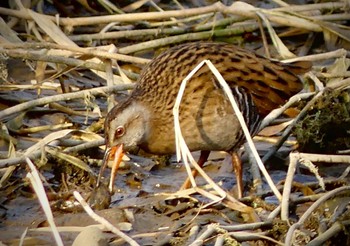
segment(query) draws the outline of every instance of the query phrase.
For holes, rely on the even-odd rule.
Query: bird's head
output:
[[[149,113],[147,109],[138,102],[127,102],[116,106],[110,111],[106,117],[105,124],[105,133],[106,143],[107,147],[111,147],[123,144],[126,151],[132,150],[138,146],[145,138],[148,131],[149,125]]]
[[[129,151],[134,149],[145,140],[149,130],[149,111],[143,106],[139,103],[135,101],[133,102],[128,101],[116,106],[110,111],[106,117],[105,122],[105,134],[106,144],[107,148],[112,148],[121,144],[123,144],[124,151]]]
[[[140,144],[146,139],[149,131],[149,110],[137,101],[128,100],[123,103],[116,106],[107,114],[105,121],[105,130],[106,148],[104,160],[102,166],[97,184],[98,187],[99,183],[99,180],[102,173],[109,160],[114,160],[112,165],[118,167],[125,152],[137,149]]]

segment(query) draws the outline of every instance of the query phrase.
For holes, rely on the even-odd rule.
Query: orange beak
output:
[[[123,147],[123,143],[115,146],[106,149],[102,165],[100,171],[97,181],[96,187],[99,187],[100,183],[104,170],[106,167],[109,161],[113,160],[109,186],[109,190],[112,194],[113,188],[113,186],[115,179],[116,174],[120,164],[124,155]]]

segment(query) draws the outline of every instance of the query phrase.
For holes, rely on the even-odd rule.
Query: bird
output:
[[[303,89],[303,84],[299,76],[310,70],[312,63],[305,61],[290,63],[284,63],[266,58],[251,51],[232,44],[209,41],[200,41],[177,45],[170,48],[153,59],[142,71],[135,87],[126,100],[112,108],[106,117],[104,126],[106,144],[105,163],[116,150],[119,154],[117,167],[124,153],[141,149],[148,153],[158,155],[170,155],[176,152],[174,125],[174,120],[172,112],[180,86],[184,78],[203,60],[210,60],[221,74],[229,86],[252,136],[256,134],[263,118],[274,109],[282,105],[291,97]],[[188,80],[181,102],[179,112],[179,118],[182,134],[190,151],[201,151],[198,163],[201,167],[206,162],[211,151],[224,151],[232,155],[232,160],[237,160],[237,150],[245,143],[245,138],[238,120],[228,99],[214,75],[207,66],[203,66]],[[233,166],[237,179],[238,197],[242,197],[243,189],[241,162],[233,162]]]

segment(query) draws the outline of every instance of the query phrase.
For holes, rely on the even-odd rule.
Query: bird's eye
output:
[[[122,126],[118,126],[116,129],[115,133],[115,137],[117,138],[123,136],[125,132],[125,128]]]

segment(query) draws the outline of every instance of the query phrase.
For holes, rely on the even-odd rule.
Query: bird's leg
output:
[[[200,156],[197,163],[201,168],[207,160],[209,156],[210,152],[211,151],[201,151],[200,154]],[[181,187],[182,191],[183,189],[187,189],[191,187],[191,183],[189,177],[188,177]],[[193,177],[197,177],[195,176],[199,173],[198,172],[195,168],[192,172]]]
[[[242,165],[240,157],[237,152],[233,152],[232,155],[232,166],[236,176],[237,184],[237,195],[239,199],[242,198],[243,194],[243,189],[242,172]]]

